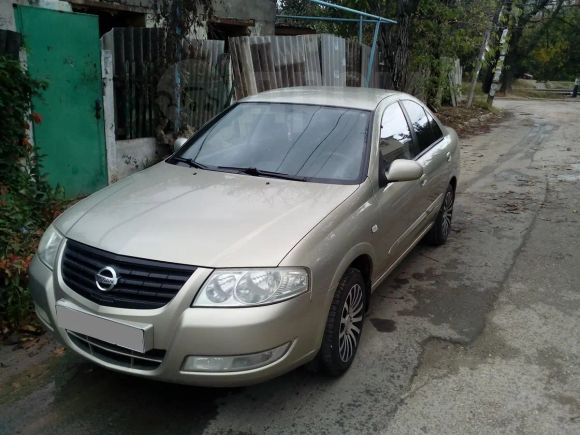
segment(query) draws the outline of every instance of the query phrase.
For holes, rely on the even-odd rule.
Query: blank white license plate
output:
[[[75,308],[62,301],[58,301],[56,306],[57,322],[59,326],[67,330],[85,335],[113,344],[142,353],[146,352],[152,348],[152,325],[144,325],[140,327],[121,322],[89,313]]]

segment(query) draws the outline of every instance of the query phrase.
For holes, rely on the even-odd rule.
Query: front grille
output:
[[[67,286],[84,297],[100,305],[123,308],[142,309],[152,309],[164,306],[175,296],[196,269],[194,266],[155,261],[113,254],[72,240],[68,240],[65,249],[62,262],[62,276]],[[118,282],[111,290],[105,291],[100,290],[96,285],[95,276],[101,269],[108,266],[112,267],[117,272]]]
[[[166,353],[165,350],[160,350],[154,349],[145,353],[141,353],[131,350],[81,334],[67,330],[68,336],[74,344],[86,352],[104,361],[114,364],[130,368],[145,370],[153,370],[160,366]]]

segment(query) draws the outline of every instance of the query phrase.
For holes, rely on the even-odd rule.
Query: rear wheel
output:
[[[340,375],[348,369],[355,357],[361,337],[366,303],[366,287],[364,279],[360,271],[354,268],[349,268],[340,281],[333,300],[328,317],[322,345],[319,354],[319,363],[324,372],[334,376]]]
[[[441,245],[445,243],[450,233],[451,227],[455,194],[453,186],[450,183],[444,197],[443,203],[439,211],[433,226],[427,234],[425,238],[426,242],[432,245]]]

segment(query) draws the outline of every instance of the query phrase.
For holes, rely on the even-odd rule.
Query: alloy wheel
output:
[[[362,327],[364,303],[364,291],[360,284],[354,284],[350,289],[344,303],[341,314],[339,334],[339,355],[341,360],[346,363],[352,359],[356,351],[360,337]]]
[[[454,197],[453,193],[450,189],[446,194],[443,206],[442,213],[442,223],[441,221],[442,229],[442,234],[445,239],[448,235],[450,230],[452,218],[453,209],[454,201]]]

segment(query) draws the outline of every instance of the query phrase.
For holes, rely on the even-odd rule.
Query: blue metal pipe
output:
[[[377,20],[365,19],[363,21],[362,16],[360,19],[354,18],[345,18],[314,16],[304,16],[288,15],[282,14],[280,15],[276,15],[276,18],[288,19],[305,20],[330,21],[360,23],[362,19],[362,21],[366,23],[376,23]]]
[[[360,11],[343,6],[331,3],[321,0],[308,0],[313,3],[341,10],[370,18],[380,21],[395,24],[397,23],[397,21],[370,14]]]

